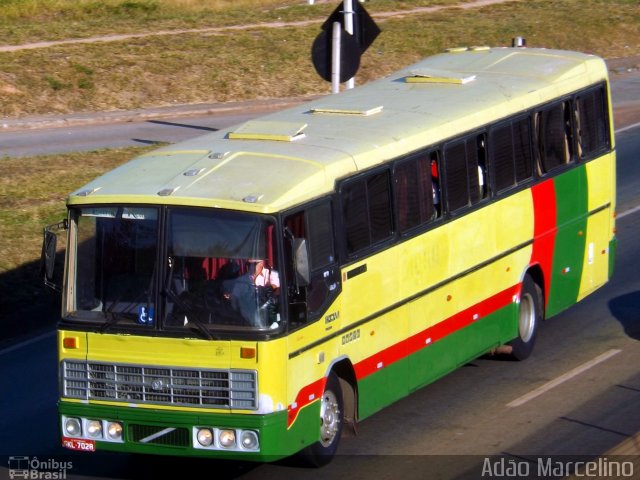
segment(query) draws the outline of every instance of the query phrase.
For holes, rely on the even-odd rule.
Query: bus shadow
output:
[[[40,272],[40,261],[36,260],[22,265],[16,268],[0,273],[0,345],[13,343],[17,339],[39,334],[53,329],[58,319],[61,305],[60,294],[44,286],[43,280]],[[62,273],[63,252],[56,255],[56,270]]]
[[[640,340],[640,291],[636,291],[616,297],[610,300],[608,305],[612,314],[623,327],[626,334],[630,337],[636,340]]]

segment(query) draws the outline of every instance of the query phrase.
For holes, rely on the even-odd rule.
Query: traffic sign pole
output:
[[[332,70],[331,74],[332,86],[332,93],[340,93],[340,65],[341,33],[342,27],[339,22],[334,22],[332,32]]]
[[[353,7],[352,0],[344,0],[343,4],[344,14],[344,20],[345,30],[348,34],[353,35],[354,33],[354,25],[353,18],[355,13]],[[354,88],[355,84],[355,76],[346,81],[346,88],[350,89]]]

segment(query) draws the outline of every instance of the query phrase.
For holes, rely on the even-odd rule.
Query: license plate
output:
[[[62,446],[69,449],[74,450],[80,451],[95,452],[96,448],[95,441],[91,440],[78,439],[72,438],[62,437]]]

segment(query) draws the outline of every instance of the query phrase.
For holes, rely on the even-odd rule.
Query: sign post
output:
[[[321,26],[322,30],[315,40],[312,47],[312,60],[317,73],[325,80],[332,83],[332,93],[339,93],[339,83],[346,83],[346,88],[353,88],[355,82],[354,77],[360,65],[360,57],[379,34],[380,30],[361,4],[352,0],[344,0]]]
[[[352,0],[344,0],[343,6],[344,12],[344,20],[345,30],[348,34],[353,35],[354,31],[354,26],[353,17],[355,13],[353,10]],[[351,77],[346,83],[346,88],[349,89],[354,88],[355,84],[355,77]]]
[[[340,89],[340,64],[341,32],[342,28],[339,22],[333,22],[332,43],[332,67],[331,71],[332,93],[339,93]]]

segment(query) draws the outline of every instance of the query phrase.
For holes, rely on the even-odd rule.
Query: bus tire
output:
[[[541,323],[543,314],[542,291],[538,284],[527,274],[523,281],[518,310],[518,337],[509,343],[512,348],[511,356],[517,360],[524,360],[529,357],[533,350],[537,334],[538,328]]]
[[[331,461],[337,450],[344,424],[344,403],[341,386],[338,378],[336,374],[331,372],[327,380],[323,394],[321,399],[320,412],[319,432],[320,440],[307,447],[301,452],[305,463],[315,467],[319,467],[327,464]]]

